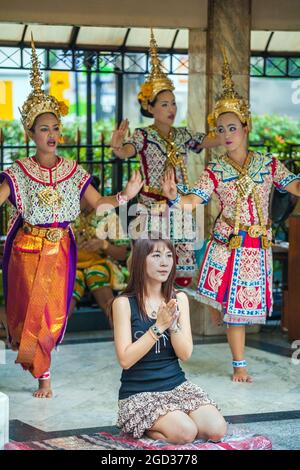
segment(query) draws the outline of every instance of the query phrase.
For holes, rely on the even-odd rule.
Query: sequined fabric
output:
[[[24,369],[29,370],[34,377],[39,377],[50,368],[51,352],[55,346],[64,328],[67,311],[68,277],[69,263],[70,239],[68,234],[57,242],[51,242],[46,239],[24,233],[22,227],[18,232],[13,243],[8,269],[8,284],[14,288],[8,289],[7,302],[7,311],[8,327],[12,343],[19,348],[16,363],[20,363]]]

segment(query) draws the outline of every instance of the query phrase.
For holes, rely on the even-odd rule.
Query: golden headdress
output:
[[[158,94],[159,92],[168,90],[172,92],[175,88],[172,81],[168,77],[163,71],[163,69],[160,58],[159,59],[157,48],[157,44],[152,30],[151,28],[150,50],[149,48],[150,55],[151,69],[150,74],[147,78],[144,83],[141,87],[138,95],[138,99],[143,109],[147,110],[148,104],[152,102]]]
[[[230,69],[225,50],[223,48],[222,50],[224,61],[222,69],[223,91],[222,95],[218,98],[212,113],[208,115],[207,121],[209,126],[210,134],[214,134],[216,127],[217,119],[222,113],[231,112],[237,115],[242,123],[248,125],[249,129],[251,128],[251,114],[249,106],[248,101],[241,96],[235,91],[234,87],[234,83],[232,79],[232,73]]]
[[[61,116],[68,114],[68,106],[62,101],[58,101],[53,95],[47,95],[42,88],[43,82],[39,68],[39,63],[32,35],[31,36],[31,41],[32,55],[31,59],[32,63],[31,78],[30,82],[32,90],[23,105],[21,110],[20,110],[22,122],[24,127],[27,132],[32,128],[35,119],[40,115],[46,113],[53,113],[57,118],[60,124],[61,122]]]

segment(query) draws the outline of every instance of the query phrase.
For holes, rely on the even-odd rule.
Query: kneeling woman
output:
[[[171,243],[166,240],[155,240],[141,239],[136,241],[134,246],[129,284],[125,292],[114,301],[112,307],[116,353],[120,364],[123,369],[121,380],[122,384],[119,393],[119,409],[118,424],[124,432],[138,438],[145,434],[154,439],[159,439],[177,444],[192,442],[196,437],[219,441],[226,433],[226,422],[218,410],[216,405],[201,388],[187,380],[177,360],[186,361],[191,355],[193,347],[189,315],[189,306],[186,294],[174,291],[173,285],[176,269],[175,252]]]

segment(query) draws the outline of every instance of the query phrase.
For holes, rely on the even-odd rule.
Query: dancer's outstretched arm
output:
[[[212,148],[217,147],[221,145],[220,136],[218,135],[211,137],[207,135],[206,135],[203,140],[201,144],[199,144],[198,148],[199,150],[205,148]]]
[[[99,210],[101,208],[102,204],[105,211],[108,205],[115,207],[119,206],[122,200],[126,199],[128,201],[137,195],[144,183],[142,179],[141,175],[139,171],[134,171],[131,177],[126,186],[125,190],[121,192],[119,199],[116,195],[108,196],[101,196],[96,189],[89,185],[85,192],[83,197],[85,198],[89,205],[95,209]]]
[[[299,180],[295,180],[289,184],[285,187],[285,190],[294,195],[300,197],[300,182]]]

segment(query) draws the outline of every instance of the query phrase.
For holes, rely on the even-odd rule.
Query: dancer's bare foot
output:
[[[235,382],[243,382],[252,383],[253,381],[252,377],[248,374],[246,367],[234,367],[233,369],[234,371],[232,377],[232,381]]]
[[[51,380],[49,379],[42,379],[44,380],[39,380],[39,388],[33,394],[34,397],[39,398],[52,398],[53,394],[52,393],[51,384]]]

